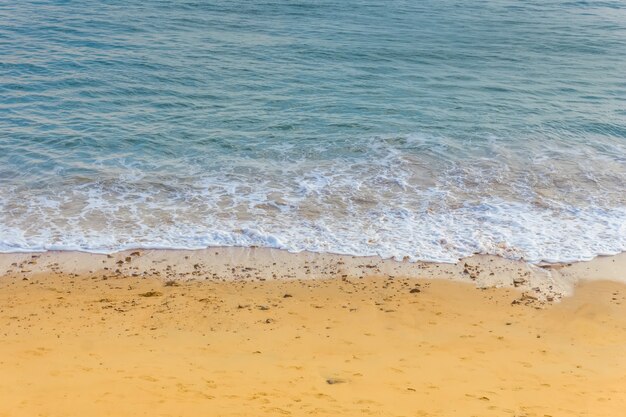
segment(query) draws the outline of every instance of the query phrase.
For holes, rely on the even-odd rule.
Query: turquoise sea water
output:
[[[450,262],[473,253],[489,253],[534,261],[571,261],[626,250],[626,4],[622,1],[507,0],[339,1],[41,1],[0,2],[0,251],[65,250],[110,251],[134,247],[199,248],[215,245],[249,245]]]

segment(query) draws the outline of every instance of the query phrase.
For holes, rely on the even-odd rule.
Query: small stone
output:
[[[340,378],[328,378],[327,380],[326,378],[326,383],[330,385],[345,383],[346,381]]]
[[[140,294],[139,295],[139,296],[144,297],[154,297],[161,296],[162,294],[161,292],[155,291],[150,291]]]

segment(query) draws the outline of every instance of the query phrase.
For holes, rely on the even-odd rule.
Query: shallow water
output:
[[[147,1],[24,1],[0,4],[0,252],[60,249],[107,251],[133,247],[200,248],[215,245],[248,245],[449,262],[473,253],[496,254],[533,261],[572,261],[626,250],[626,21],[626,7],[622,1],[389,1],[242,1]]]

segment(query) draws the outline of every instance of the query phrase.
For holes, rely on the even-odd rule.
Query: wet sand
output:
[[[466,260],[455,266],[392,263],[360,258],[272,253],[228,252],[215,253],[140,251],[108,255],[70,254],[0,255],[0,416],[248,416],[305,415],[464,416],[621,416],[626,408],[626,286],[618,281],[624,274],[622,255],[579,264],[539,267],[484,257]],[[547,276],[552,280],[552,290],[533,285]]]

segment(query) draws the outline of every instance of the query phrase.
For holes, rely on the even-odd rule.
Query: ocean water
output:
[[[478,252],[538,262],[582,260],[626,250],[626,5],[623,1],[507,0],[430,0],[202,1],[128,0],[122,1],[22,0],[0,3],[0,252],[72,250],[107,252],[128,248],[202,248],[218,245],[255,246],[449,262]]]

